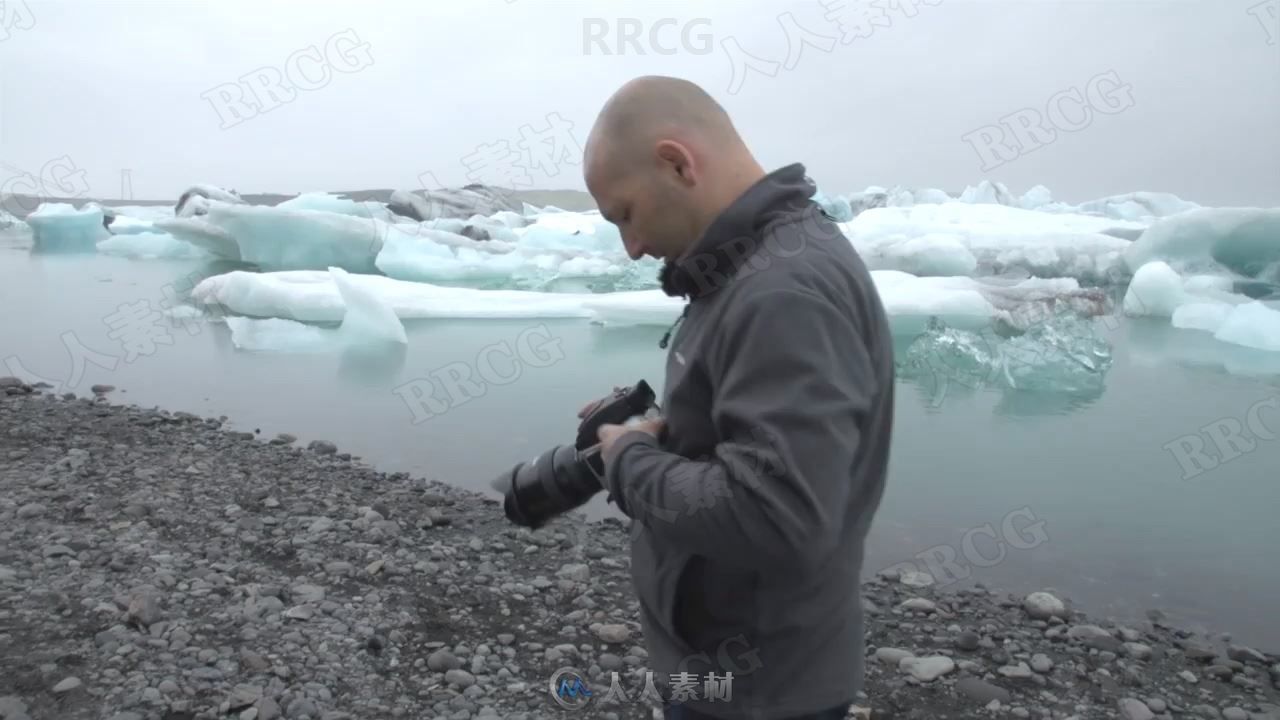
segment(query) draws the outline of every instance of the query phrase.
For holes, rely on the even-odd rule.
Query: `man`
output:
[[[661,420],[630,426],[604,426],[599,432],[606,464],[606,491],[632,522],[632,574],[655,681],[669,684],[667,718],[843,718],[863,684],[864,639],[859,579],[866,536],[885,484],[893,416],[893,355],[888,322],[871,277],[850,243],[811,198],[816,189],[799,163],[765,174],[718,103],[691,82],[665,77],[643,77],[625,84],[604,106],[586,142],[584,161],[585,182],[606,219],[616,224],[632,260],[647,255],[665,260],[662,281],[666,294],[690,298],[670,337]]]

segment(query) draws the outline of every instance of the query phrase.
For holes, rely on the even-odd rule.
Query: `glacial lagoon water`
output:
[[[1280,649],[1280,628],[1274,616],[1280,583],[1276,562],[1280,473],[1280,361],[1267,354],[1241,354],[1158,320],[1118,320],[1099,328],[1115,359],[1102,389],[1082,393],[1039,394],[967,387],[926,377],[899,381],[891,480],[868,545],[867,573],[894,566],[930,572],[943,584],[981,583],[1014,592],[1053,588],[1091,612],[1131,619],[1157,607],[1178,622],[1223,632],[1262,649]],[[128,307],[146,300],[142,313],[163,308],[167,287],[180,293],[198,278],[231,269],[202,260],[134,260],[104,255],[38,256],[11,240],[0,242],[0,360],[0,375],[28,374],[86,396],[94,383],[114,385],[113,401],[228,418],[230,428],[260,431],[264,440],[286,431],[303,443],[326,439],[381,470],[411,472],[488,493],[493,476],[573,436],[579,406],[616,386],[645,378],[660,390],[664,351],[657,347],[663,327],[605,328],[579,320],[406,320],[408,347],[399,353],[254,353],[235,348],[225,323],[165,319],[149,348],[142,321],[128,321]],[[443,413],[413,402],[413,389],[448,375],[444,368],[478,367],[478,357],[489,374],[474,374],[480,392],[457,390]],[[585,509],[592,518],[615,513],[599,499]]]

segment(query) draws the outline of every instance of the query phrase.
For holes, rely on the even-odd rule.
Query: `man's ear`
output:
[[[656,149],[658,158],[663,169],[673,172],[682,184],[691,185],[695,183],[695,169],[693,156],[686,147],[679,143],[671,140],[663,140],[658,143]]]

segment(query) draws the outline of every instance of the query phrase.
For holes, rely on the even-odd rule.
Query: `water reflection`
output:
[[[1126,323],[1125,328],[1129,358],[1135,365],[1156,366],[1173,364],[1225,374],[1265,379],[1270,383],[1280,385],[1280,352],[1271,352],[1220,342],[1207,332],[1172,327],[1166,318],[1135,318]]]
[[[390,386],[403,369],[409,348],[404,344],[385,342],[371,342],[361,345],[349,345],[341,351],[337,376],[349,385],[369,388],[373,387],[384,388]]]
[[[1049,416],[1063,416],[1082,411],[1092,406],[1103,397],[1106,387],[1100,385],[1093,388],[1059,392],[1024,390],[1006,390],[1002,392],[1000,400],[993,409],[993,414],[997,416],[1022,417]]]

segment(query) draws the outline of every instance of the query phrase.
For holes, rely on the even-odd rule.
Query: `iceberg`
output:
[[[322,192],[307,192],[276,204],[274,207],[285,210],[305,210],[329,212],[357,217],[374,218],[390,222],[396,218],[395,214],[389,210],[386,204],[374,201],[358,202],[338,194]]]
[[[1231,277],[1206,275],[1184,277],[1164,261],[1152,261],[1139,268],[1127,289],[1122,307],[1127,316],[1169,318],[1173,328],[1206,332],[1222,343],[1271,352],[1280,352],[1280,300],[1267,301],[1255,299],[1236,291],[1237,284]]]
[[[401,319],[440,318],[469,319],[578,318],[609,325],[668,325],[676,319],[686,302],[656,289],[600,293],[515,290],[485,290],[400,280],[380,275],[350,274],[349,281],[378,296]],[[997,320],[1018,327],[1027,324],[1024,318],[1038,315],[1029,309],[1045,303],[1078,300],[1086,312],[1099,306],[1095,291],[1081,289],[1074,279],[1028,279],[1010,283],[984,282],[967,277],[922,278],[895,271],[875,271],[871,273],[897,333],[918,333],[934,317],[962,329],[982,328]],[[192,302],[201,305],[219,305],[233,313],[260,318],[275,318],[309,322],[340,322],[346,307],[329,271],[289,271],[257,273],[238,270],[204,279],[192,290]]]
[[[492,278],[507,278],[521,269],[526,263],[525,258],[514,252],[514,245],[472,240],[462,235],[443,230],[421,229],[416,232],[402,230],[394,225],[390,230],[374,262],[376,268],[390,278],[409,281],[432,282],[470,280]]]
[[[1123,254],[1131,242],[1112,233],[1116,231],[1138,233],[1146,227],[1137,223],[1068,213],[1053,214],[998,205],[947,203],[868,209],[840,227],[872,269],[892,269],[919,275],[946,275],[999,274],[1019,270],[1042,276],[1065,277],[1104,282],[1126,272]]]
[[[155,232],[154,221],[140,219],[117,214],[106,217],[107,231],[113,235],[127,235],[149,233]]]
[[[167,233],[147,232],[109,236],[97,243],[98,251],[104,254],[140,259],[206,259],[211,257],[207,251],[186,241],[180,240]]]
[[[153,224],[155,229],[166,233],[177,239],[198,247],[219,258],[241,262],[240,247],[236,240],[227,231],[208,222],[201,217],[188,217],[157,221]]]
[[[91,202],[78,210],[68,203],[43,203],[25,219],[33,233],[33,250],[39,252],[96,252],[97,242],[110,236],[104,225],[104,213],[101,207]]]
[[[655,285],[659,263],[639,263],[644,267],[630,270],[618,229],[596,213],[561,212],[539,216],[530,224],[514,228],[481,223],[474,217],[466,221],[447,219],[424,222],[415,228],[395,225],[375,260],[376,268],[389,277],[420,282],[474,282],[488,280],[525,289],[548,289],[575,285],[571,280],[608,279],[619,285]],[[474,240],[466,227],[487,229],[497,238],[511,237],[510,241],[498,239]],[[637,279],[642,268],[652,279],[646,282]]]
[[[225,318],[234,346],[243,350],[262,352],[326,352],[331,350],[358,347],[364,350],[388,345],[403,346],[408,344],[407,334],[397,314],[376,295],[358,283],[353,282],[346,272],[338,268],[330,268],[329,274],[345,308],[343,319],[336,329],[322,328],[287,319],[254,319],[234,316]]]
[[[1097,332],[1092,319],[1068,312],[1058,313],[1015,334],[1003,336],[992,327],[974,331],[951,327],[940,321],[931,321],[923,334],[916,337],[901,358],[899,372],[905,380],[932,380],[935,397],[956,387],[975,389],[996,387],[1004,390],[1047,393],[1093,394],[1100,390],[1112,365],[1111,345]]]
[[[1159,220],[1143,233],[1124,254],[1130,268],[1135,269],[1155,260],[1165,261],[1179,271],[1227,271],[1243,277],[1280,280],[1280,208],[1204,208],[1189,211]]]
[[[582,318],[604,323],[612,321],[628,324],[668,324],[677,317],[683,306],[683,299],[669,297],[657,290],[597,294],[553,293],[519,290],[485,290],[442,286],[394,279],[379,275],[350,274],[350,284],[378,297],[401,319],[445,318],[460,319]],[[329,272],[289,271],[266,273],[233,271],[202,280],[192,291],[192,302],[202,305],[219,305],[234,313],[265,318],[278,318],[309,322],[339,322],[345,317],[346,305]]]
[[[401,227],[380,220],[326,211],[284,209],[276,207],[209,201],[206,215],[155,222],[156,228],[207,250],[220,257],[253,264],[266,271],[307,269],[320,270],[333,266],[360,273],[377,272],[374,261],[386,237]]]

